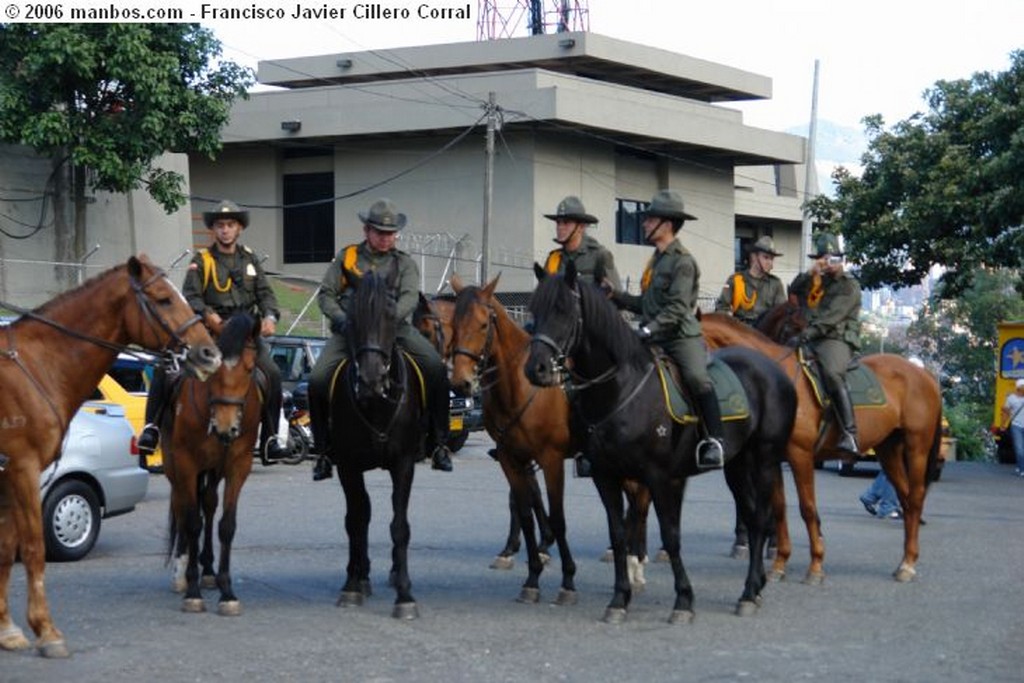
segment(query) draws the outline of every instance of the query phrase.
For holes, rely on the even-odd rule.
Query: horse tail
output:
[[[168,509],[168,530],[168,537],[167,554],[165,558],[165,567],[169,566],[173,562],[177,536],[177,525],[172,504],[169,502]]]
[[[928,455],[926,470],[926,486],[929,485],[939,477],[939,455],[942,444],[942,411],[940,410],[936,422],[934,434]]]

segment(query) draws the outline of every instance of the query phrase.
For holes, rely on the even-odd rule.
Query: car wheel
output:
[[[96,492],[86,483],[75,480],[67,480],[59,483],[48,492],[43,505],[43,525],[47,560],[57,562],[76,561],[86,556],[93,547],[98,537],[101,522],[99,501]]]
[[[849,476],[853,476],[855,467],[854,463],[850,462],[841,461],[839,465],[839,475],[844,477]]]
[[[450,435],[447,444],[450,451],[454,453],[460,450],[465,444],[468,438],[469,434],[468,430],[463,430],[463,431]]]

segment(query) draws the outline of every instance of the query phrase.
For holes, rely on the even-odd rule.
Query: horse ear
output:
[[[577,282],[578,272],[573,261],[569,260],[566,266],[565,275],[566,283],[571,287],[575,287]]]
[[[134,255],[128,258],[127,269],[130,276],[135,279],[139,279],[141,277],[142,269],[142,262]]]
[[[702,311],[699,306],[695,308],[695,317],[699,322],[702,318]]]
[[[501,272],[492,280],[487,285],[481,292],[488,298],[492,298],[499,280],[500,280]]]
[[[256,316],[250,316],[251,320],[250,336],[253,340],[257,340],[260,338],[262,329],[262,322],[260,318]]]
[[[452,273],[451,277],[449,279],[449,283],[455,293],[458,294],[465,286],[460,276],[456,273]]]
[[[534,264],[534,271],[536,278],[538,282],[543,281],[548,275],[541,265],[536,262]]]

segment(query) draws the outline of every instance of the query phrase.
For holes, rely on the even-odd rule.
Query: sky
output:
[[[772,100],[727,105],[743,110],[746,124],[776,131],[804,125],[810,120],[815,59],[819,64],[818,119],[860,129],[863,116],[880,113],[888,126],[927,108],[922,94],[937,81],[967,78],[979,71],[1006,71],[1011,51],[1024,48],[1024,0],[863,0],[842,3],[818,0],[577,0],[576,5],[588,8],[589,31],[751,71],[773,79]],[[334,7],[347,9],[345,18],[336,20],[291,19],[269,22],[239,20],[202,22],[223,42],[224,57],[255,68],[258,61],[293,57],[477,40],[478,0],[385,0],[380,7],[409,8],[410,19],[357,19],[352,16],[359,2],[352,0],[260,0],[258,4],[283,7],[291,14],[297,3],[306,8]],[[470,7],[472,18],[433,20],[416,18],[417,8],[425,2],[434,7]],[[509,17],[520,0],[489,0]],[[525,18],[514,35],[527,36]],[[248,0],[230,0],[237,6],[249,6]]]

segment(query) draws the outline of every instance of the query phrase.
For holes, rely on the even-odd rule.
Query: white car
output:
[[[46,556],[49,561],[76,561],[86,556],[94,546],[98,537],[102,519],[129,512],[144,498],[148,489],[149,473],[141,468],[134,432],[121,405],[88,401],[74,416],[67,432],[60,457],[42,472],[40,479]]]

